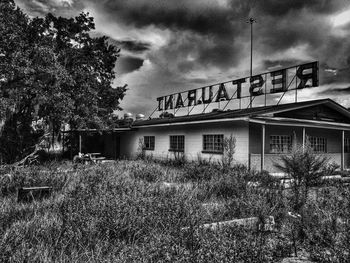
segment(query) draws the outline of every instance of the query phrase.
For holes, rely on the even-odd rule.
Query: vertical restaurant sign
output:
[[[161,111],[178,108],[195,106],[201,104],[209,104],[214,102],[227,101],[249,97],[254,97],[266,94],[270,94],[281,93],[292,90],[301,89],[309,87],[316,87],[319,85],[318,72],[318,61],[291,67],[252,76],[224,82],[217,84],[168,95],[157,98],[158,105],[157,110]],[[249,84],[249,96],[242,96],[242,87],[244,83]],[[288,81],[291,73],[293,73],[292,81]],[[290,87],[292,82],[296,83],[295,87]]]

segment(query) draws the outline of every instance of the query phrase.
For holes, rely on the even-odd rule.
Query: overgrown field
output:
[[[293,192],[283,190],[268,175],[248,171],[244,166],[236,166],[230,169],[203,163],[187,163],[181,166],[175,166],[169,163],[139,160],[135,161],[124,160],[113,163],[97,165],[74,166],[69,163],[53,163],[38,167],[16,168],[2,167],[0,173],[0,262],[277,262],[295,253],[307,253],[312,260],[324,262],[350,262],[349,252],[350,248],[350,191],[348,186],[336,185],[319,188],[316,195],[309,197],[301,218],[292,219],[288,214],[292,209]],[[276,222],[275,231],[265,232],[237,227],[224,227],[216,231],[199,227],[204,223],[248,217],[259,217],[262,223],[267,216],[274,216]],[[54,191],[50,198],[30,203],[17,203],[16,188],[27,186],[54,186]],[[251,182],[260,182],[259,187]],[[186,231],[181,228],[190,227]]]

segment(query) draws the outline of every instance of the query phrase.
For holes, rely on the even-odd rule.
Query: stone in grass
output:
[[[280,262],[282,263],[314,263],[314,261],[311,261],[309,258],[309,254],[303,249],[302,249],[298,252],[298,256],[291,257],[285,258]]]
[[[209,223],[201,225],[198,227],[205,229],[218,230],[223,227],[232,226],[240,226],[249,229],[253,230],[266,231],[273,231],[275,226],[275,221],[273,216],[268,216],[262,224],[259,218],[257,217],[244,218],[218,222],[213,223]],[[190,227],[185,227],[180,230],[185,231],[186,231],[190,229]]]
[[[31,202],[35,200],[42,200],[43,198],[47,198],[51,195],[52,191],[53,188],[48,186],[43,186],[39,187],[23,187],[18,189],[17,196],[17,202]]]

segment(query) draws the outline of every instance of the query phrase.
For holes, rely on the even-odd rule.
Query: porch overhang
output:
[[[316,128],[320,128],[338,130],[343,130],[350,131],[350,124],[345,123],[333,122],[321,121],[317,120],[297,119],[292,118],[274,117],[260,117],[256,116],[258,117],[253,117],[249,118],[249,122],[268,125],[281,126],[291,126]]]

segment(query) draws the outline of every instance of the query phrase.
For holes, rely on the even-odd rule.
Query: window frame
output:
[[[292,135],[285,135],[287,134],[278,135],[272,134],[274,135],[270,135],[270,139],[269,144],[270,148],[269,149],[269,153],[274,154],[287,154],[291,152],[293,140]]]
[[[203,134],[202,137],[202,153],[222,154],[223,154],[224,150],[224,134]],[[210,141],[205,141],[208,140]]]
[[[344,140],[344,153],[350,153],[350,137],[345,137]]]
[[[185,135],[169,135],[169,151],[176,152],[184,152],[185,150]],[[172,147],[174,142],[172,139],[176,139],[176,148],[174,148]],[[182,146],[182,148],[179,148],[179,146]]]
[[[308,140],[309,145],[313,151],[313,152],[318,153],[327,153],[327,139],[326,137],[308,136],[307,140]],[[321,150],[318,148],[322,147],[325,149]],[[315,149],[316,148],[318,149]]]
[[[155,150],[155,136],[144,136],[143,146],[143,150]],[[147,146],[147,142],[148,140],[148,145],[150,146]]]

